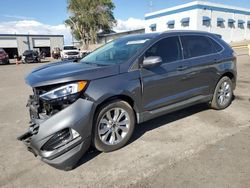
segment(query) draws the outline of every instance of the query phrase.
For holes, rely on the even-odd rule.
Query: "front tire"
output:
[[[226,76],[224,77],[222,77],[219,82],[218,82],[214,92],[212,101],[211,102],[211,108],[218,110],[221,110],[227,108],[231,103],[233,99],[233,91],[232,82],[230,78]]]
[[[104,105],[98,110],[94,120],[93,139],[93,144],[98,151],[108,152],[116,150],[122,147],[127,144],[133,133],[135,124],[135,119],[133,110],[130,105],[126,102],[121,100],[116,100],[111,103]]]

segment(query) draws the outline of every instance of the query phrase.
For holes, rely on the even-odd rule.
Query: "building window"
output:
[[[209,27],[211,24],[211,18],[207,16],[203,16],[202,23],[203,26],[205,26]]]
[[[189,26],[190,18],[188,17],[184,18],[181,20],[181,25],[185,27]]]
[[[167,22],[167,27],[171,29],[173,29],[175,24],[175,20],[171,20]]]
[[[150,27],[151,31],[156,31],[156,24],[152,24],[148,27]]]
[[[224,22],[226,21],[222,18],[217,18],[217,27],[224,28],[225,27]]]
[[[245,21],[241,20],[238,20],[238,28],[243,29],[244,29],[244,25]]]
[[[250,21],[247,21],[247,26],[249,30],[250,28]]]
[[[228,19],[228,27],[231,28],[235,28],[235,24],[234,26],[235,20],[233,19]]]

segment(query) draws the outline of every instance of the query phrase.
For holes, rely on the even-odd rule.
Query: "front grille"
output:
[[[68,52],[65,54],[70,55],[78,55],[80,53],[78,52]]]
[[[67,144],[71,137],[71,135],[69,129],[65,129],[63,130],[59,132],[58,132],[53,136],[45,143],[41,149],[41,150],[46,151],[52,151],[66,144]]]

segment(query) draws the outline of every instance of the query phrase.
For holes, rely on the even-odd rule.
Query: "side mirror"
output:
[[[162,58],[159,56],[152,56],[145,58],[143,61],[142,66],[146,68],[149,67],[154,67],[160,65],[162,62]]]

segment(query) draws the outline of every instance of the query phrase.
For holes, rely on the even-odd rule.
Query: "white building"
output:
[[[10,58],[14,58],[14,55],[22,55],[25,50],[36,50],[39,52],[43,51],[44,53],[45,51],[46,56],[50,56],[53,49],[58,47],[58,48],[62,49],[64,44],[64,36],[62,35],[41,35],[21,34],[0,34],[0,48],[3,48],[8,54]]]
[[[228,42],[232,42],[246,40],[250,40],[250,9],[243,8],[213,3],[207,2],[197,1],[169,8],[146,14],[145,17],[146,22],[145,29],[145,33],[156,32],[161,32],[174,29],[179,30],[197,30],[206,31],[218,34],[220,34],[224,40]]]

